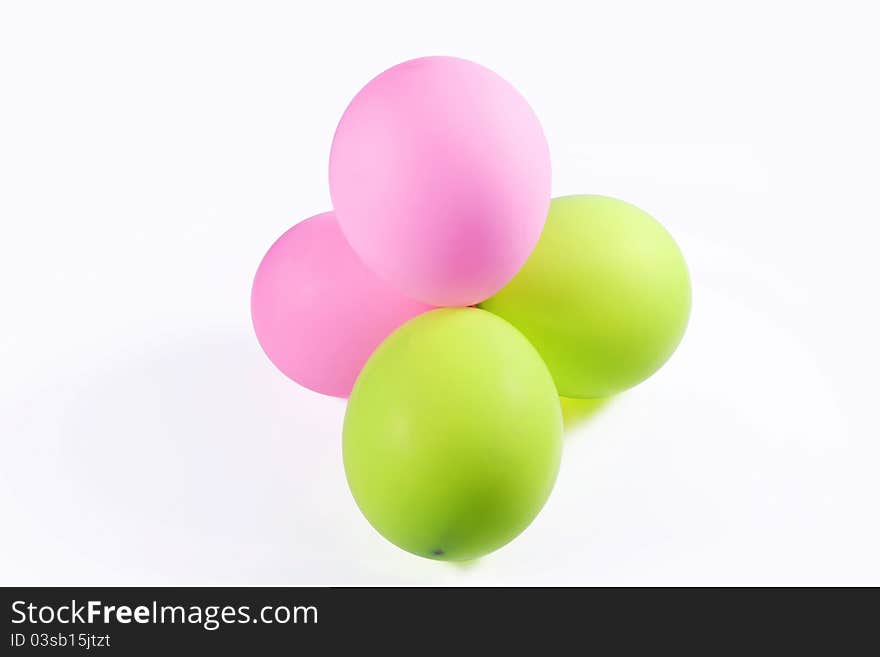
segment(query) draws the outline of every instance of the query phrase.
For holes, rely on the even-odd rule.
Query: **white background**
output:
[[[0,584],[880,584],[880,429],[878,425],[878,146],[878,18],[874,2],[376,2],[3,2],[0,6],[0,464]],[[334,126],[350,98],[372,76],[401,60],[429,54],[461,55],[493,68],[521,90],[541,118],[553,153],[554,195],[587,192],[619,196],[653,213],[677,237],[691,268],[695,291],[692,323],[679,351],[660,373],[569,430],[557,487],[542,514],[517,541],[477,563],[458,566],[411,557],[379,538],[360,515],[345,484],[339,441],[345,403],[300,389],[270,366],[252,335],[249,313],[250,280],[267,246],[292,223],[330,208],[325,172]]]

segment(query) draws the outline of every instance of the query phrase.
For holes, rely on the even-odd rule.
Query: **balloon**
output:
[[[449,560],[470,560],[499,548],[524,530],[540,510],[553,487],[560,461],[562,426],[560,406],[550,374],[535,350],[517,330],[496,316],[475,308],[437,309],[415,318],[393,333],[373,354],[358,379],[350,397],[343,430],[343,457],[348,482],[357,504],[373,527],[392,543],[421,557]]]
[[[548,145],[537,118],[522,96],[503,78],[476,63],[449,57],[430,57],[404,62],[382,73],[366,85],[348,106],[337,128],[331,149],[329,175],[331,197],[341,228],[352,247],[371,269],[412,297],[437,306],[466,306],[484,300],[505,285],[524,263],[539,237],[549,205],[551,168]]]
[[[346,242],[332,213],[324,213],[301,222],[283,234],[271,247],[260,264],[253,283],[251,302],[252,320],[257,337],[267,356],[284,374],[306,387],[320,393],[342,397],[348,396],[356,377],[374,349],[397,327],[431,307],[408,298],[378,278],[359,260]]]
[[[553,199],[542,238],[524,267],[503,290],[480,306],[506,319],[524,333],[545,359],[561,395],[579,398],[605,397],[635,385],[653,374],[672,355],[684,333],[690,312],[691,290],[687,267],[680,250],[668,232],[647,213],[620,200],[601,196],[583,195]]]

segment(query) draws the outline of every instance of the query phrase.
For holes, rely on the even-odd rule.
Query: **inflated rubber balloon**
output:
[[[258,340],[270,360],[285,374],[302,385],[320,393],[342,397],[347,397],[358,374],[373,351],[395,328],[431,307],[406,297],[372,273],[357,257],[346,242],[332,213],[324,213],[301,222],[282,235],[271,247],[260,264],[253,284],[251,300],[252,320]]]
[[[480,306],[506,319],[524,333],[545,359],[561,395],[579,398],[603,397],[626,389],[649,377],[672,355],[684,333],[690,312],[691,296],[689,274],[681,252],[668,232],[648,214],[625,202],[608,197],[584,195],[554,198],[541,240],[524,267],[503,290]]]
[[[340,225],[352,247],[370,268],[413,298],[438,306],[472,305],[499,291],[522,266],[538,239],[545,220],[550,197],[551,166],[548,146],[537,118],[523,97],[503,78],[476,63],[449,57],[430,57],[408,61],[385,71],[366,85],[350,103],[337,128],[330,156],[330,192]]]
[[[554,484],[560,460],[562,423],[559,401],[547,367],[523,335],[502,319],[475,308],[436,309],[412,320],[392,334],[373,354],[359,377],[350,397],[344,425],[343,454],[347,479],[356,502],[372,526],[395,545],[422,557],[451,560],[471,560],[501,547],[525,529],[543,506]]]

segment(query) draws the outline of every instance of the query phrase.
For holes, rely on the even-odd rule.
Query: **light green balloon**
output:
[[[691,307],[690,279],[684,258],[670,234],[647,213],[623,201],[602,196],[580,195],[553,199],[542,235],[528,261],[508,285],[480,306],[506,319],[525,334],[546,361],[561,396],[581,398],[604,397],[632,387],[652,375],[673,354],[685,331]]]
[[[347,407],[343,436],[343,454],[347,480],[358,506],[376,530],[395,545],[422,557],[449,560],[472,560],[505,545],[527,527],[543,506],[554,484],[560,462],[562,427],[560,404],[549,371],[532,345],[510,323],[476,308],[437,309],[412,319],[387,338],[369,359],[356,382]]]

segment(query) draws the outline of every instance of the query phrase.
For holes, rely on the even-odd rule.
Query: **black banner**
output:
[[[478,637],[497,646],[514,645],[527,638],[544,642],[547,649],[561,641],[587,652],[602,645],[622,650],[644,650],[646,641],[659,647],[698,648],[713,654],[719,643],[744,649],[776,647],[782,649],[807,638],[814,649],[825,635],[836,649],[873,626],[877,604],[869,604],[845,615],[846,634],[832,633],[831,619],[845,607],[838,604],[820,606],[799,591],[736,591],[633,589],[272,588],[2,588],[4,631],[1,654],[99,654],[201,654],[217,650],[224,654],[274,654],[309,649],[319,654],[356,647],[371,651],[397,646],[412,652],[442,648],[469,655],[470,640]]]

